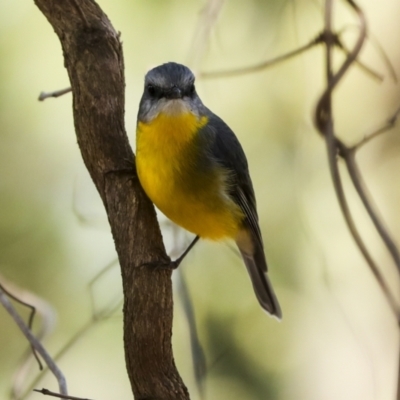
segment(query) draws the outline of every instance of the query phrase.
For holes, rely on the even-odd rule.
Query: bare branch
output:
[[[367,193],[353,155],[347,155],[346,148],[344,144],[334,137],[332,121],[332,130],[328,129],[324,131],[324,118],[332,119],[332,110],[328,109],[327,100],[331,95],[333,90],[352,64],[357,58],[366,37],[367,28],[365,18],[361,9],[355,4],[353,0],[346,0],[357,13],[360,21],[360,33],[358,39],[354,48],[339,70],[334,76],[332,73],[326,90],[317,105],[316,118],[319,131],[327,138],[331,131],[330,145],[328,147],[330,162],[330,166],[336,192],[344,215],[350,229],[360,249],[367,261],[380,285],[386,294],[393,310],[395,311],[398,319],[399,308],[393,296],[387,292],[388,288],[383,278],[360,236],[351,216],[340,180],[340,177],[336,160],[337,146],[339,146],[339,154],[344,156],[351,177],[354,185],[379,233],[390,252],[400,272],[400,258],[398,249],[377,214]],[[378,134],[390,128],[396,121],[399,112],[398,110],[385,126],[372,134],[357,146],[358,147]]]
[[[352,147],[348,147],[341,141],[337,138],[337,144],[340,156],[345,160],[348,171],[354,186],[362,201],[374,225],[378,232],[391,255],[400,273],[400,254],[398,248],[378,214],[377,210],[373,203],[355,159],[356,151],[371,140],[381,134],[389,130],[395,125],[400,114],[400,107],[387,121],[383,126],[366,136]]]
[[[356,60],[366,38],[367,27],[365,17],[361,9],[351,0],[346,0],[355,10],[358,15],[360,23],[360,32],[356,43],[353,49],[335,75],[332,71],[332,48],[334,43],[335,37],[330,28],[331,28],[330,21],[327,14],[329,14],[326,10],[326,19],[325,36],[327,51],[327,77],[329,74],[328,85],[316,106],[316,122],[318,130],[324,135],[324,125],[328,116],[332,119],[331,100],[331,96],[334,89],[352,64]],[[326,8],[331,10],[331,0],[326,0]]]
[[[259,71],[289,59],[298,55],[308,50],[318,44],[322,43],[324,40],[323,35],[318,35],[317,37],[307,44],[285,54],[261,63],[252,66],[229,70],[203,72],[199,74],[200,77],[206,79],[224,77],[228,77],[246,74]]]
[[[52,330],[55,325],[55,313],[51,306],[42,298],[24,288],[20,288],[14,283],[7,280],[2,276],[0,276],[2,282],[0,286],[3,290],[10,298],[27,307],[32,310],[31,311],[28,322],[28,327],[32,332],[32,328],[34,317],[39,316],[40,318],[40,326],[37,332],[35,332],[35,336],[38,341],[42,341]],[[23,358],[15,373],[14,373],[11,391],[11,399],[22,399],[21,396],[22,389],[26,384],[29,369],[31,365],[32,355],[39,365],[39,369],[44,370],[43,365],[35,349],[31,345],[29,350],[24,353]]]
[[[43,388],[41,389],[34,389],[35,392],[38,392],[43,394],[44,395],[52,396],[55,397],[63,399],[72,400],[91,400],[87,398],[76,397],[74,396],[64,395],[59,393],[53,392],[47,389]]]
[[[393,128],[395,126],[400,115],[400,106],[393,115],[387,120],[385,124],[376,130],[367,135],[361,140],[350,148],[351,150],[356,151],[369,142],[369,141]]]
[[[189,329],[190,341],[192,356],[195,379],[201,398],[204,396],[204,383],[207,371],[207,368],[205,354],[198,335],[194,310],[189,291],[183,271],[179,268],[178,273],[179,292]]]
[[[381,82],[384,80],[384,76],[381,74],[375,71],[370,67],[360,61],[361,60],[355,59],[355,64],[362,70],[371,77]],[[337,45],[343,52],[347,57],[351,54],[348,48],[343,44],[341,40],[338,40]]]
[[[355,241],[364,257],[383,292],[389,304],[398,320],[400,311],[395,299],[384,279],[378,267],[370,254],[357,229],[350,211],[345,195],[337,162],[337,158],[338,150],[337,146],[339,142],[335,136],[333,124],[332,99],[332,92],[352,64],[357,58],[366,37],[366,23],[364,15],[361,9],[355,4],[353,0],[347,0],[350,6],[354,9],[358,16],[360,24],[359,36],[353,49],[335,75],[332,69],[332,51],[334,44],[334,35],[332,32],[332,16],[333,0],[326,0],[325,7],[326,60],[326,67],[327,87],[325,91],[322,95],[316,107],[316,126],[325,139],[326,143],[330,170],[335,190],[341,209],[350,231]]]
[[[32,333],[30,329],[26,325],[9,300],[7,296],[0,286],[0,302],[10,315],[29,342],[35,349],[42,358],[46,364],[57,380],[59,387],[60,393],[64,395],[68,395],[66,379],[65,378],[61,371],[50,356],[42,345]]]
[[[0,287],[6,295],[15,301],[31,310],[29,315],[28,326],[29,329],[32,330],[33,321],[35,316],[36,311],[35,307],[30,304],[26,302],[25,302],[14,295],[9,291],[1,284],[0,283]],[[35,349],[32,344],[31,346],[32,352],[34,357],[38,364],[40,370],[43,370],[43,366],[40,359],[37,354]]]
[[[100,279],[103,274],[113,267],[117,265],[118,260],[115,259],[104,267],[89,283],[90,295],[92,310],[92,318],[83,325],[73,336],[68,338],[68,340],[54,356],[53,359],[58,362],[74,345],[93,329],[103,320],[113,315],[117,310],[121,308],[122,300],[120,299],[99,311],[96,310],[93,292],[93,287],[96,281]],[[45,368],[42,374],[35,377],[24,392],[14,397],[20,400],[25,399],[39,382],[48,372],[48,368]]]
[[[381,58],[391,78],[397,83],[398,81],[397,75],[394,67],[386,52],[383,47],[380,43],[378,39],[370,32],[367,33],[367,38],[368,40]],[[359,30],[359,26],[355,25],[349,25],[345,27],[337,34],[342,37],[342,33],[349,29],[354,29]]]
[[[78,341],[84,335],[89,332],[89,330],[95,326],[94,321],[90,321],[84,325],[75,333],[61,349],[56,353],[54,357],[54,361],[59,361]],[[49,369],[45,368],[40,376],[36,376],[25,391],[19,396],[18,400],[21,399],[21,400],[25,399],[44,376],[48,373]]]
[[[362,176],[355,159],[355,146],[351,149],[347,147],[339,140],[338,141],[339,154],[345,160],[352,182],[366,209],[374,225],[391,255],[400,273],[400,255],[396,245],[390,235],[382,220],[381,220],[369,194]]]
[[[72,88],[70,87],[68,88],[67,88],[51,92],[41,92],[38,98],[39,101],[43,101],[48,98],[52,97],[56,98],[61,96],[72,91]]]
[[[309,43],[283,55],[255,65],[231,70],[213,71],[200,73],[200,77],[205,79],[236,76],[259,71],[264,69],[270,67],[294,57],[310,49],[316,45],[326,42],[326,32],[323,32],[310,42]],[[381,81],[383,80],[383,76],[357,59],[354,61],[362,70],[373,78]],[[340,40],[338,35],[331,33],[334,45],[336,46],[348,56],[350,53],[349,51]]]
[[[368,36],[368,38],[371,43],[381,57],[383,61],[383,62],[387,69],[394,82],[398,83],[398,79],[397,74],[393,65],[386,52],[380,43],[378,39],[376,39],[369,31]]]

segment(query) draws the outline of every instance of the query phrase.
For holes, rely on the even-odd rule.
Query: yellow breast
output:
[[[170,219],[184,228],[202,237],[216,240],[237,235],[243,215],[238,206],[226,195],[226,174],[219,168],[203,171],[200,165],[196,165],[196,146],[195,141],[197,133],[208,121],[207,117],[198,118],[190,112],[178,115],[168,115],[160,113],[151,123],[138,122],[137,133],[137,147],[136,162],[139,179],[146,193],[156,206]]]

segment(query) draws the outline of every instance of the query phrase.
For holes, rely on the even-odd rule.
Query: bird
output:
[[[281,308],[267,274],[267,266],[257,212],[255,195],[245,154],[236,136],[226,123],[203,104],[196,90],[194,74],[187,66],[173,62],[167,62],[152,69],[145,74],[144,90],[139,105],[136,133],[136,169],[140,183],[148,197],[162,213],[179,226],[196,235],[192,243],[176,262],[175,267],[179,264],[199,238],[219,241],[234,239],[250,277],[255,294],[262,308],[271,315],[281,320],[282,315]]]

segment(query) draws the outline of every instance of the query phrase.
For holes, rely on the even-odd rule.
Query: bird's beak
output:
[[[178,99],[182,98],[182,93],[181,89],[174,85],[171,88],[168,92],[166,97],[169,99]]]

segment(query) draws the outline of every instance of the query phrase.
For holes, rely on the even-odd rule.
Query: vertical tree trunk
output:
[[[189,394],[175,367],[171,343],[173,307],[172,299],[171,270],[157,269],[147,264],[168,263],[153,205],[147,199],[138,182],[134,165],[134,156],[128,142],[124,126],[124,70],[122,48],[118,36],[107,17],[93,0],[34,0],[53,27],[61,42],[65,63],[72,86],[74,123],[79,146],[86,166],[105,205],[120,263],[122,273],[124,297],[124,342],[127,367],[135,399],[189,399]]]

